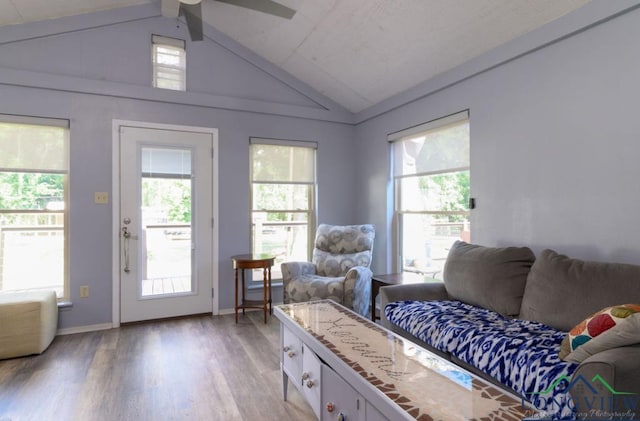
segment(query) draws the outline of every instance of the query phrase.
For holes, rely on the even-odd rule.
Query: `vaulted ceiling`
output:
[[[354,113],[359,112],[468,61],[496,47],[544,25],[586,4],[591,0],[278,0],[283,4],[298,11],[291,20],[276,17],[212,0],[202,0],[203,21],[210,25]],[[147,3],[155,4],[160,15],[159,0],[0,0],[0,25],[12,25]]]

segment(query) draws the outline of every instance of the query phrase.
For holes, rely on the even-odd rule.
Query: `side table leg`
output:
[[[241,269],[242,273],[242,277],[241,275],[242,281],[242,311],[243,317],[246,313],[245,312],[245,269]]]
[[[269,267],[268,270],[268,286],[269,290],[268,292],[269,296],[268,300],[269,306],[269,314],[271,315],[273,314],[272,309],[272,282],[271,271],[271,267]]]
[[[267,269],[263,267],[263,307],[264,319],[265,325],[267,322],[267,289],[268,285],[267,278]]]
[[[235,275],[234,280],[235,278],[235,299],[234,303],[235,315],[235,319],[236,325],[238,322],[238,270],[236,267],[234,270]]]

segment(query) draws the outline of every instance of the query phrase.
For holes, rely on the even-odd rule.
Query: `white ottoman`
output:
[[[0,359],[9,358],[41,353],[49,346],[56,334],[58,319],[57,299],[54,291],[9,291],[0,293]]]

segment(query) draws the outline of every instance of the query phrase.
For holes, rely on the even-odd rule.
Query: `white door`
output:
[[[127,322],[212,312],[212,268],[213,246],[212,211],[213,191],[212,187],[213,137],[212,133],[120,126],[120,302],[122,322]]]

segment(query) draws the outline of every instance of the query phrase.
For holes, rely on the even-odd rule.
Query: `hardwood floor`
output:
[[[282,400],[282,377],[279,370],[279,321],[271,316],[267,325],[263,323],[262,312],[247,312],[235,325],[234,316],[203,316],[131,325],[116,329],[56,337],[47,351],[41,355],[0,361],[0,421],[37,420],[137,420],[314,420],[315,416],[298,391],[290,384],[287,403]]]

